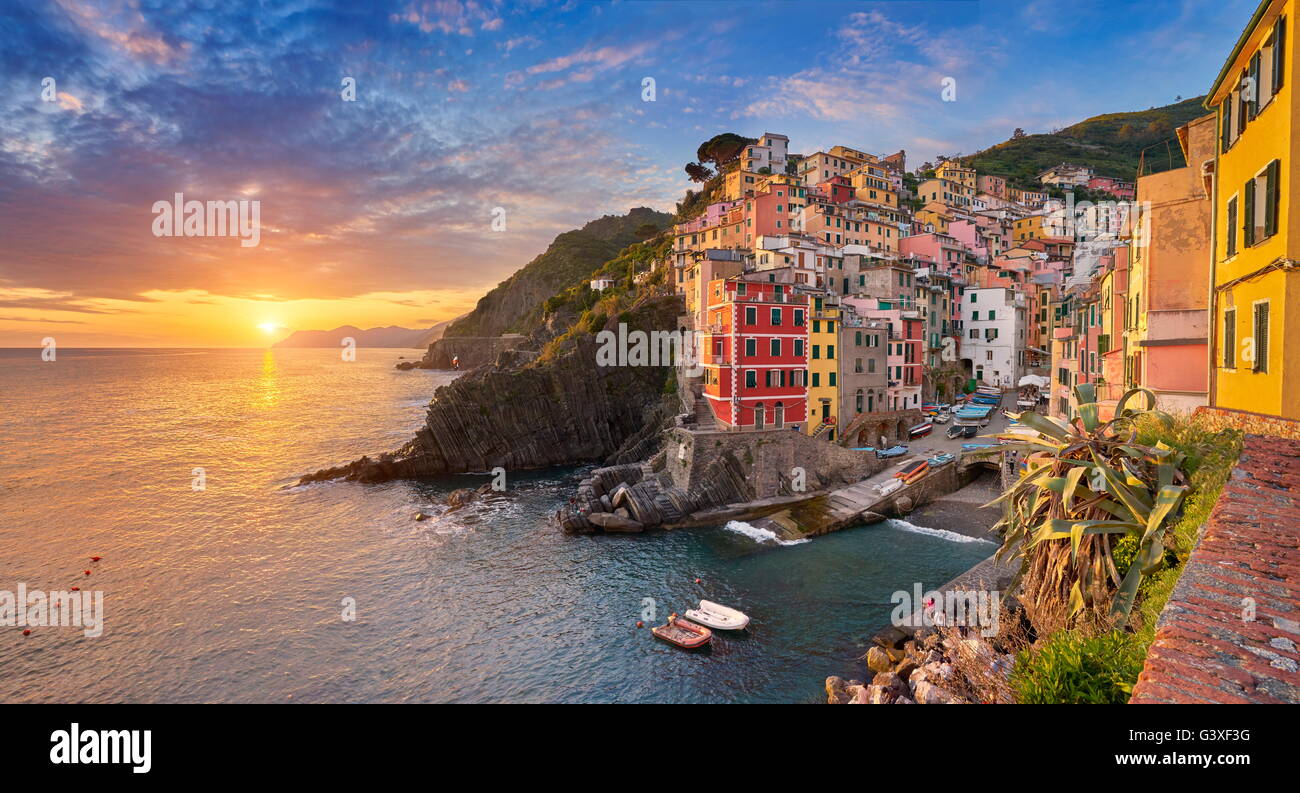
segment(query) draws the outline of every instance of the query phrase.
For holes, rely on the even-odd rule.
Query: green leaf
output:
[[[1072,467],[1066,476],[1066,484],[1063,494],[1063,505],[1067,513],[1073,511],[1074,492],[1079,487],[1080,481],[1084,474],[1089,473],[1089,468],[1079,467]]]
[[[1181,502],[1187,490],[1186,486],[1166,485],[1161,487],[1158,493],[1155,505],[1148,516],[1146,522],[1146,529],[1143,536],[1144,543],[1150,538],[1159,536],[1157,532],[1167,517]]]
[[[1036,431],[1065,443],[1070,442],[1072,434],[1068,426],[1052,418],[1031,412],[1019,413],[1019,421],[1024,425]]]
[[[1079,416],[1082,420],[1084,430],[1090,433],[1096,429],[1099,423],[1098,406],[1096,402],[1096,386],[1092,383],[1077,384],[1073,389],[1077,405]]]

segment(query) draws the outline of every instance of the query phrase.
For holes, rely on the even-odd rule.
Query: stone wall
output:
[[[750,499],[760,499],[790,494],[789,487],[793,469],[799,467],[805,471],[807,492],[829,486],[856,481],[880,468],[880,462],[873,455],[849,450],[820,438],[815,439],[788,428],[757,431],[705,431],[677,428],[669,433],[665,469],[676,485],[689,490],[698,485],[697,479],[715,461],[729,454],[742,464],[751,492]]]

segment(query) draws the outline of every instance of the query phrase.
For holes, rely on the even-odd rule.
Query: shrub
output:
[[[1088,638],[1076,631],[1066,630],[1055,633],[1039,646],[1020,652],[1010,680],[1018,702],[1022,704],[1122,704],[1128,701],[1133,685],[1143,666],[1144,656],[1141,648],[1133,645],[1123,633],[1112,631]]]

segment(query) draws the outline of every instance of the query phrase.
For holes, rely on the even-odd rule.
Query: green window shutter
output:
[[[1268,369],[1269,334],[1269,303],[1260,303],[1255,305],[1254,310],[1255,359],[1253,368],[1255,372],[1267,373]]]
[[[836,372],[832,371],[832,372],[828,373],[829,386],[836,386]]]
[[[1250,83],[1253,89],[1252,93],[1252,97],[1249,102],[1249,116],[1252,120],[1257,116],[1259,108],[1259,98],[1262,88],[1259,84],[1259,76],[1262,56],[1260,51],[1256,51],[1249,62],[1249,75]]]
[[[1226,218],[1226,233],[1225,256],[1230,257],[1236,254],[1237,250],[1237,200],[1235,196],[1227,203]]]
[[[1265,237],[1270,237],[1277,232],[1280,166],[1280,161],[1274,160],[1268,164],[1266,171],[1265,209],[1264,230]]]
[[[1272,86],[1274,95],[1282,88],[1284,80],[1286,32],[1285,18],[1279,18],[1275,24],[1274,46],[1273,51]]]
[[[1248,247],[1254,245],[1254,228],[1253,221],[1255,212],[1254,208],[1255,198],[1255,179],[1248,179],[1243,186],[1243,216],[1242,220],[1243,244]]]
[[[1236,309],[1229,309],[1224,311],[1224,328],[1222,358],[1223,368],[1235,368],[1236,334]]]
[[[1220,106],[1221,114],[1221,152],[1226,152],[1229,148],[1232,138],[1232,108],[1231,93]]]

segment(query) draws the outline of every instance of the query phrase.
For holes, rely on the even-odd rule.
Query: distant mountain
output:
[[[543,302],[594,271],[629,245],[654,236],[672,222],[673,216],[644,207],[631,209],[626,215],[608,215],[588,223],[581,228],[562,233],[555,238],[545,251],[482,297],[473,311],[454,322],[446,332],[446,336],[496,336],[506,332],[527,332],[541,319]]]
[[[1047,168],[1064,162],[1090,166],[1100,175],[1135,180],[1141,160],[1145,174],[1181,167],[1185,164],[1175,136],[1176,128],[1207,113],[1201,104],[1203,97],[1195,97],[1174,104],[1142,111],[1098,115],[1053,133],[1028,135],[1012,139],[959,159],[980,173],[1006,176],[1013,185],[1024,188],[1038,186],[1037,175]]]
[[[299,330],[272,346],[276,347],[297,348],[340,347],[343,338],[352,337],[358,347],[377,348],[423,348],[441,337],[451,321],[446,321],[426,329],[414,329],[392,326],[363,329],[348,325],[329,330]]]

